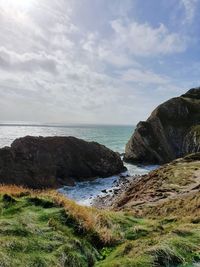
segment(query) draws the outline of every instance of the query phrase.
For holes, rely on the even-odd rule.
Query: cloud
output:
[[[90,56],[92,55],[97,61],[97,58],[105,63],[111,64],[112,65],[116,67],[123,67],[132,65],[135,62],[127,56],[123,51],[118,51],[118,47],[112,46],[112,43],[108,41],[102,40],[101,41],[100,35],[99,37],[97,33],[91,33],[87,34],[86,38],[81,41],[82,47],[85,51],[89,52]]]
[[[140,83],[141,84],[152,84],[165,85],[169,83],[170,83],[170,78],[166,76],[157,74],[152,71],[146,70],[133,69],[129,69],[123,73],[122,76],[121,76],[124,81]]]
[[[151,27],[148,23],[140,24],[136,22],[127,22],[120,20],[115,20],[110,23],[115,33],[115,41],[118,45],[122,47],[126,47],[132,55],[143,56],[168,55],[166,54],[179,53],[185,51],[187,46],[185,37],[182,36],[177,33],[170,32],[165,25],[161,24],[156,28]]]
[[[196,8],[199,1],[200,0],[180,0],[181,5],[184,7],[185,11],[185,16],[184,23],[192,23],[196,13]]]
[[[127,17],[127,15],[135,6],[135,0],[122,0],[124,1],[118,0],[113,1],[115,2],[108,3],[108,1],[105,1],[107,5],[108,4],[110,11],[110,13],[115,16],[122,17]]]
[[[135,123],[140,119],[144,119],[155,105],[165,99],[166,94],[158,94],[156,87],[161,92],[162,88],[176,88],[176,80],[169,78],[173,71],[165,72],[165,64],[168,56],[180,54],[186,50],[188,44],[186,38],[179,33],[171,32],[166,25],[152,26],[151,21],[147,22],[141,21],[136,23],[136,18],[131,14],[133,7],[136,8],[135,1],[128,0],[122,1],[118,0],[111,4],[105,0],[99,1],[57,0],[31,0],[31,7],[21,8],[3,5],[4,0],[0,0],[0,120],[4,120],[52,122],[62,122],[113,123],[117,124]],[[158,66],[157,55],[163,62],[162,66]],[[101,20],[96,21],[96,12]],[[172,89],[169,94],[174,95]]]
[[[95,58],[117,67],[122,68],[120,67],[140,66],[139,62],[138,57],[148,58],[152,58],[154,56],[166,56],[172,54],[180,53],[184,52],[187,48],[188,42],[187,44],[188,39],[180,34],[174,32],[170,32],[165,25],[161,24],[156,28],[151,26],[147,23],[143,24],[128,20],[124,18],[119,19],[111,21],[110,23],[112,31],[109,37],[105,39],[97,32],[93,33],[88,33],[81,41],[82,48]]]
[[[41,70],[53,73],[57,73],[56,67],[56,63],[57,65],[56,59],[44,53],[37,54],[33,53],[30,53],[18,54],[13,51],[10,51],[3,47],[0,47],[0,68],[7,71],[13,71],[20,72],[18,71],[29,72]]]

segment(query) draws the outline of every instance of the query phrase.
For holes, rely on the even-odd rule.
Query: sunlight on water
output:
[[[28,135],[39,136],[74,136],[78,138],[81,138],[88,141],[95,141],[100,143],[108,147],[113,150],[121,153],[124,152],[125,145],[132,134],[135,127],[127,126],[93,126],[95,125],[89,126],[66,126],[62,125],[50,127],[48,126],[14,126],[4,126],[0,125],[0,147],[6,146],[11,144],[14,139]]]

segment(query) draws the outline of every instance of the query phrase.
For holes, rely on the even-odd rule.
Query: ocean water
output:
[[[131,136],[134,130],[134,126],[117,126],[83,125],[35,125],[13,124],[0,124],[0,147],[9,146],[16,138],[23,137],[28,135],[37,136],[73,136],[89,141],[95,141],[100,143],[106,146],[116,152],[123,153],[125,149],[125,145]],[[99,195],[103,195],[102,190],[107,189],[112,189],[115,183],[119,177],[115,176],[111,177],[105,178],[100,178],[94,181],[90,182],[84,182],[78,183],[73,187],[65,187],[58,190],[61,192],[81,204],[88,205],[92,202],[92,199]],[[138,166],[129,164],[125,164],[128,170],[128,173],[132,175],[143,174],[148,173],[150,170],[155,168],[155,166]]]
[[[61,125],[16,125],[0,124],[0,146],[6,146],[11,144],[14,139],[28,135],[39,136],[74,136],[78,138],[81,138],[88,141],[95,141],[103,144],[113,150],[121,153],[124,152],[125,145],[130,137],[134,130],[134,127],[130,126],[102,126],[96,125],[98,126],[92,125],[72,125],[68,126],[60,124]]]

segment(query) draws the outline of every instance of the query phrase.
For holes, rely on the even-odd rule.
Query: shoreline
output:
[[[127,186],[132,182],[133,178],[139,176],[147,174],[152,170],[153,170],[159,166],[140,166],[130,164],[132,165],[127,166],[127,171],[108,177],[104,178],[100,177],[96,179],[88,181],[76,182],[73,187],[67,186],[61,187],[58,191],[62,194],[71,199],[75,201],[79,204],[83,206],[95,206],[98,202],[103,204],[104,199],[111,199],[113,194],[117,194],[121,186],[127,184]]]
[[[121,174],[118,181],[117,181],[115,186],[112,190],[108,189],[103,190],[105,194],[103,195],[99,195],[92,201],[91,206],[100,209],[112,209],[115,202],[124,192],[126,192],[133,182],[135,182],[140,179],[149,174],[137,175],[128,175],[128,174],[124,176],[122,175]]]

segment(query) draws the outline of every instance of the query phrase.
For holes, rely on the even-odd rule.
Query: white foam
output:
[[[95,198],[99,195],[100,196],[106,195],[101,191],[106,190],[106,192],[108,192],[117,188],[116,185],[120,177],[121,176],[111,176],[113,177],[103,178],[99,178],[93,181],[88,181],[76,183],[76,185],[72,187],[66,186],[57,190],[61,193],[65,195],[69,198],[74,200],[78,203],[82,205],[90,206],[94,198]],[[129,171],[121,175],[125,175],[129,173],[131,175],[140,175],[148,173],[151,170],[156,168],[158,166],[143,166],[139,167],[135,165],[125,164]]]

